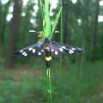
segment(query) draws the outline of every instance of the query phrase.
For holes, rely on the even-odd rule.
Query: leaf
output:
[[[53,24],[52,29],[52,35],[53,34],[54,31],[58,22],[58,20],[60,16],[61,10],[62,12],[62,6],[59,10],[59,11],[56,16],[56,18]],[[51,34],[51,38],[52,36]]]

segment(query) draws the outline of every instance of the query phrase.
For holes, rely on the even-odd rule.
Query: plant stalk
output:
[[[52,93],[51,80],[51,76],[50,72],[51,74],[50,69],[49,67],[46,72],[46,81],[47,87],[47,91],[49,94],[49,99],[48,97],[49,103],[52,103]]]
[[[51,39],[49,38],[51,33],[51,28],[50,15],[49,16],[50,12],[50,6],[49,8],[50,3],[50,0],[45,0],[44,7],[44,34],[46,38]],[[47,91],[49,95],[49,103],[52,103],[52,93],[51,82],[50,69],[51,68],[47,68],[46,71],[46,81],[47,87]]]

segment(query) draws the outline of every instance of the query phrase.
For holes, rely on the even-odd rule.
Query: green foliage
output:
[[[68,60],[68,57],[64,58],[63,59],[63,76],[59,74],[58,69],[59,71],[59,65],[58,60],[53,59],[52,67],[51,71],[53,71],[53,78],[52,76],[53,82],[52,86],[53,90],[53,103],[85,103],[83,102],[90,103],[102,103],[103,101],[103,97],[101,96],[103,89],[102,90],[103,85],[102,80],[103,82],[103,75],[102,77],[103,70],[103,66],[102,62],[103,58],[103,31],[102,27],[103,27],[102,23],[97,23],[99,24],[98,29],[98,46],[96,49],[97,54],[96,54],[96,63],[91,63],[93,56],[92,57],[93,50],[92,50],[93,45],[94,29],[95,24],[94,19],[96,6],[96,2],[95,0],[89,1],[91,0],[78,0],[76,4],[73,4],[72,1],[68,0],[61,0],[63,3],[63,16],[61,21],[63,25],[63,28],[58,26],[57,28],[61,30],[62,32],[63,38],[66,38],[67,42],[65,43],[69,44],[70,43],[76,46],[81,47],[83,48],[85,52],[83,55],[79,56],[69,56],[70,60]],[[35,71],[31,71],[31,67],[35,66],[36,71],[41,69],[42,67],[42,71],[39,73],[44,72],[44,67],[43,60],[39,58],[39,59],[33,57],[32,60],[29,56],[28,58],[18,59],[16,57],[16,68],[17,66],[17,62],[21,62],[21,66],[14,70],[8,70],[4,69],[0,64],[0,103],[45,103],[48,101],[47,98],[47,93],[44,81],[44,75],[40,76],[41,74],[35,76]],[[43,37],[47,37],[50,35],[50,40],[52,37],[52,33],[53,33],[56,26],[61,13],[60,2],[59,2],[57,6],[58,7],[53,10],[53,17],[48,17],[50,12],[49,4],[49,0],[37,0],[40,1],[39,5],[40,12],[35,13],[33,8],[34,6],[34,2],[29,1],[27,5],[26,6],[22,5],[22,15],[24,12],[25,16],[21,16],[21,23],[20,30],[16,41],[15,50],[25,47],[29,45],[38,42],[37,35],[33,36],[27,32],[32,29],[36,31],[44,31],[41,33],[43,38],[39,41],[43,41],[45,38]],[[2,28],[0,31],[0,63],[4,64],[5,61],[7,57],[6,56],[9,50],[8,43],[8,38],[10,38],[8,34],[10,34],[10,28],[12,23],[12,19],[11,21],[6,21],[7,15],[11,14],[7,8],[11,7],[11,4],[13,4],[13,1],[10,1],[10,5],[6,4],[1,4],[0,7],[0,11],[3,10],[0,14],[1,16],[0,21],[0,27]],[[26,73],[25,75],[24,69],[20,71],[20,73],[17,72],[21,69],[18,69],[25,65],[26,62],[28,64],[24,67],[28,69]],[[55,17],[54,22],[54,23],[51,28],[51,21],[54,16]],[[34,24],[30,22],[31,18],[36,21]],[[64,22],[65,16],[65,14],[68,14],[66,19],[66,23]],[[79,63],[77,64],[72,64],[71,61],[75,62],[75,61]],[[58,39],[57,35],[54,39]],[[43,8],[44,4],[47,7]],[[98,60],[102,60],[101,61],[101,62],[97,62]],[[65,28],[67,28],[66,32],[65,33]],[[69,2],[65,4],[65,1]],[[102,6],[100,12],[102,12]],[[68,25],[65,26],[64,23]],[[85,61],[84,65],[82,63]],[[81,20],[81,22],[79,21],[77,20]],[[59,10],[57,9],[60,8]],[[36,14],[35,16],[33,15]],[[43,24],[42,22],[43,19]]]
[[[91,61],[93,57],[92,55],[93,51],[94,48],[92,48],[94,44],[93,45],[94,31],[95,22],[94,20],[95,16],[96,4],[97,1],[91,0],[93,1],[87,0],[86,1],[84,0],[82,1],[78,0],[77,3],[73,4],[72,1],[65,0],[67,1],[66,5],[65,2],[62,0],[63,4],[63,12],[62,14],[63,18],[62,22],[63,28],[62,32],[63,38],[66,42],[68,45],[69,43],[75,45],[79,47],[83,47],[86,51],[85,55],[83,55],[83,58],[87,60]],[[49,5],[47,0],[44,3],[44,0],[39,0],[39,5],[35,4],[37,3],[33,1],[28,1],[27,5],[26,6],[22,5],[22,13],[20,14],[26,14],[23,16],[21,16],[21,24],[19,33],[17,37],[15,48],[15,50],[37,42],[38,41],[37,36],[38,35],[31,35],[27,32],[32,29],[36,31],[43,31],[43,32],[46,38],[47,37],[50,35],[50,39],[52,38],[52,34],[57,24],[57,29],[60,30],[61,30],[60,26],[61,22],[58,26],[57,23],[60,16],[61,8],[61,0],[59,0],[57,7],[58,8],[56,8],[52,10],[53,16],[49,17],[50,15],[50,5]],[[8,14],[11,14],[9,9],[6,9],[11,7],[14,1],[10,0],[10,2],[5,3],[7,4],[2,4],[1,2],[1,7],[0,12],[1,10],[0,16],[1,14],[0,21],[1,21],[0,24],[1,29],[0,32],[0,54],[2,54],[3,58],[6,58],[6,50],[8,50],[10,48],[8,47],[11,29],[10,26],[11,28],[12,21],[7,21],[6,19],[8,16]],[[102,60],[103,56],[103,39],[102,41],[103,36],[102,23],[100,22],[98,22],[98,28],[97,45],[98,45],[96,49],[96,60]],[[39,7],[38,11],[34,12],[36,11],[33,9],[36,5],[37,6]],[[59,41],[58,39],[60,35],[54,37],[54,40],[58,40]],[[100,9],[99,11],[101,15],[102,13],[102,8],[100,5]],[[51,27],[51,20],[54,20],[54,23]],[[34,23],[30,23],[31,19],[35,21]],[[66,19],[65,14],[68,14]],[[67,22],[65,24],[65,17]],[[47,7],[45,8],[43,7],[47,5]],[[79,22],[77,21],[80,20]]]
[[[103,74],[103,68],[102,70],[103,65],[101,61],[100,63],[99,61],[95,63],[86,63],[86,65],[83,64],[81,65],[69,63],[69,70],[67,64],[62,71],[64,75],[60,79],[60,74],[58,73],[58,69],[52,69],[52,80],[53,98],[53,103],[64,103],[62,102],[69,103],[82,103],[85,101],[86,103],[90,102],[91,103],[102,103],[103,98],[99,96],[101,95],[103,91],[102,87],[103,85],[102,80],[103,82],[103,77],[102,72]],[[0,102],[3,103],[43,103],[47,103],[47,91],[45,91],[46,88],[44,83],[45,79],[44,76],[39,75],[44,72],[42,71],[44,70],[40,69],[33,70],[29,68],[25,69],[21,69],[9,70],[3,68],[3,66],[0,70]],[[59,66],[55,62],[53,62],[54,66]],[[39,71],[40,74],[36,75],[36,71]]]
[[[50,14],[49,6],[50,0],[43,0],[45,1],[44,12],[44,21],[43,19],[44,23],[44,28],[43,26],[44,30],[45,37],[49,37],[49,36],[51,33],[51,26],[49,12]]]
[[[58,14],[57,12],[56,18],[53,24],[52,29],[52,33],[53,33],[57,25],[58,21],[59,18],[62,10],[62,6],[59,10]]]
[[[56,16],[55,20],[52,26],[52,32],[51,30],[50,40],[52,38],[53,34],[54,31],[56,27],[61,14],[62,8],[62,6],[59,10],[59,11]]]

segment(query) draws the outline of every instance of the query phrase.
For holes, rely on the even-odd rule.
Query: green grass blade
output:
[[[63,40],[62,42],[63,38],[62,36],[63,30],[63,23],[62,25],[63,21],[63,15],[62,17],[63,12],[63,9],[61,10],[60,21],[60,41],[62,44]],[[62,78],[62,57],[60,57],[60,81]],[[62,0],[60,0],[61,6],[62,9]],[[60,86],[60,91],[62,88],[62,83]],[[60,94],[62,95],[62,90]]]
[[[49,13],[50,15],[50,9],[49,11],[50,7],[49,9],[50,0],[45,0],[45,13],[44,24],[45,32],[44,30],[45,37],[49,37],[49,36],[51,33],[51,27],[50,18]]]
[[[51,32],[51,28],[50,15],[49,16],[50,12],[50,7],[49,9],[50,4],[50,0],[45,0],[45,2],[44,7],[45,5],[44,10],[44,18],[43,23],[44,33],[45,37],[48,37],[49,39]],[[50,68],[46,68],[47,72],[46,70],[46,82],[48,95],[49,99],[49,103],[52,103],[52,95],[51,82],[50,72]]]
[[[50,103],[52,103],[52,94],[51,81],[51,77],[50,72],[51,74],[50,69],[51,68],[47,68],[46,73],[46,81],[47,91],[49,94],[49,99]]]
[[[56,18],[52,26],[52,34],[53,34],[54,31],[58,22],[62,9],[62,6],[59,10],[59,11],[56,16]],[[52,35],[51,36],[50,38],[52,38]]]
[[[44,6],[43,1],[44,0],[40,0],[39,4],[40,6],[40,10],[42,17],[43,20],[44,18],[44,11],[43,4]]]

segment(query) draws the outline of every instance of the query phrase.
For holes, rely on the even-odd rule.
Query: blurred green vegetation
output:
[[[53,22],[54,22],[55,30],[61,31],[61,27],[63,27],[62,30],[63,43],[66,44],[76,46],[84,49],[84,53],[79,55],[71,55],[63,57],[62,62],[62,68],[61,73],[59,68],[60,64],[59,63],[59,58],[53,58],[51,65],[52,66],[51,73],[53,97],[53,103],[103,103],[103,18],[100,23],[99,17],[103,15],[103,6],[99,5],[102,0],[79,0],[75,3],[72,2],[72,0],[62,0],[63,3],[62,20],[58,17],[58,13],[61,6],[59,0],[57,4],[52,0],[51,5],[55,7],[51,11],[50,15],[51,21],[51,27],[53,27]],[[44,58],[40,58],[30,57],[19,58],[12,56],[13,52],[19,49],[24,48],[32,44],[37,43],[38,39],[38,34],[33,33],[29,33],[29,30],[43,31],[43,18],[44,14],[41,14],[40,6],[44,6],[36,2],[36,0],[29,0],[26,5],[26,0],[9,0],[5,3],[2,2],[5,0],[0,0],[0,103],[48,103],[48,94],[46,90],[45,75],[45,63]],[[54,32],[52,40],[55,40],[56,42],[60,42],[60,34],[55,34]],[[58,20],[58,24],[55,23],[56,15]]]
[[[58,65],[60,65],[52,61],[52,63],[54,66],[52,70],[52,79],[53,99],[53,103],[64,103],[62,102],[69,103],[102,103],[103,101],[103,77],[103,63],[99,61],[98,62],[92,63],[88,63],[80,65],[78,63],[74,64],[69,62],[69,66],[67,65],[68,63],[64,66],[63,65],[62,75],[60,75]],[[28,68],[30,67],[27,65],[25,67],[20,64],[18,64],[16,68],[12,70],[4,68],[3,65],[0,69],[0,102],[3,103],[48,103],[46,87],[45,82],[45,74],[44,69],[37,66],[32,66],[32,68]]]

